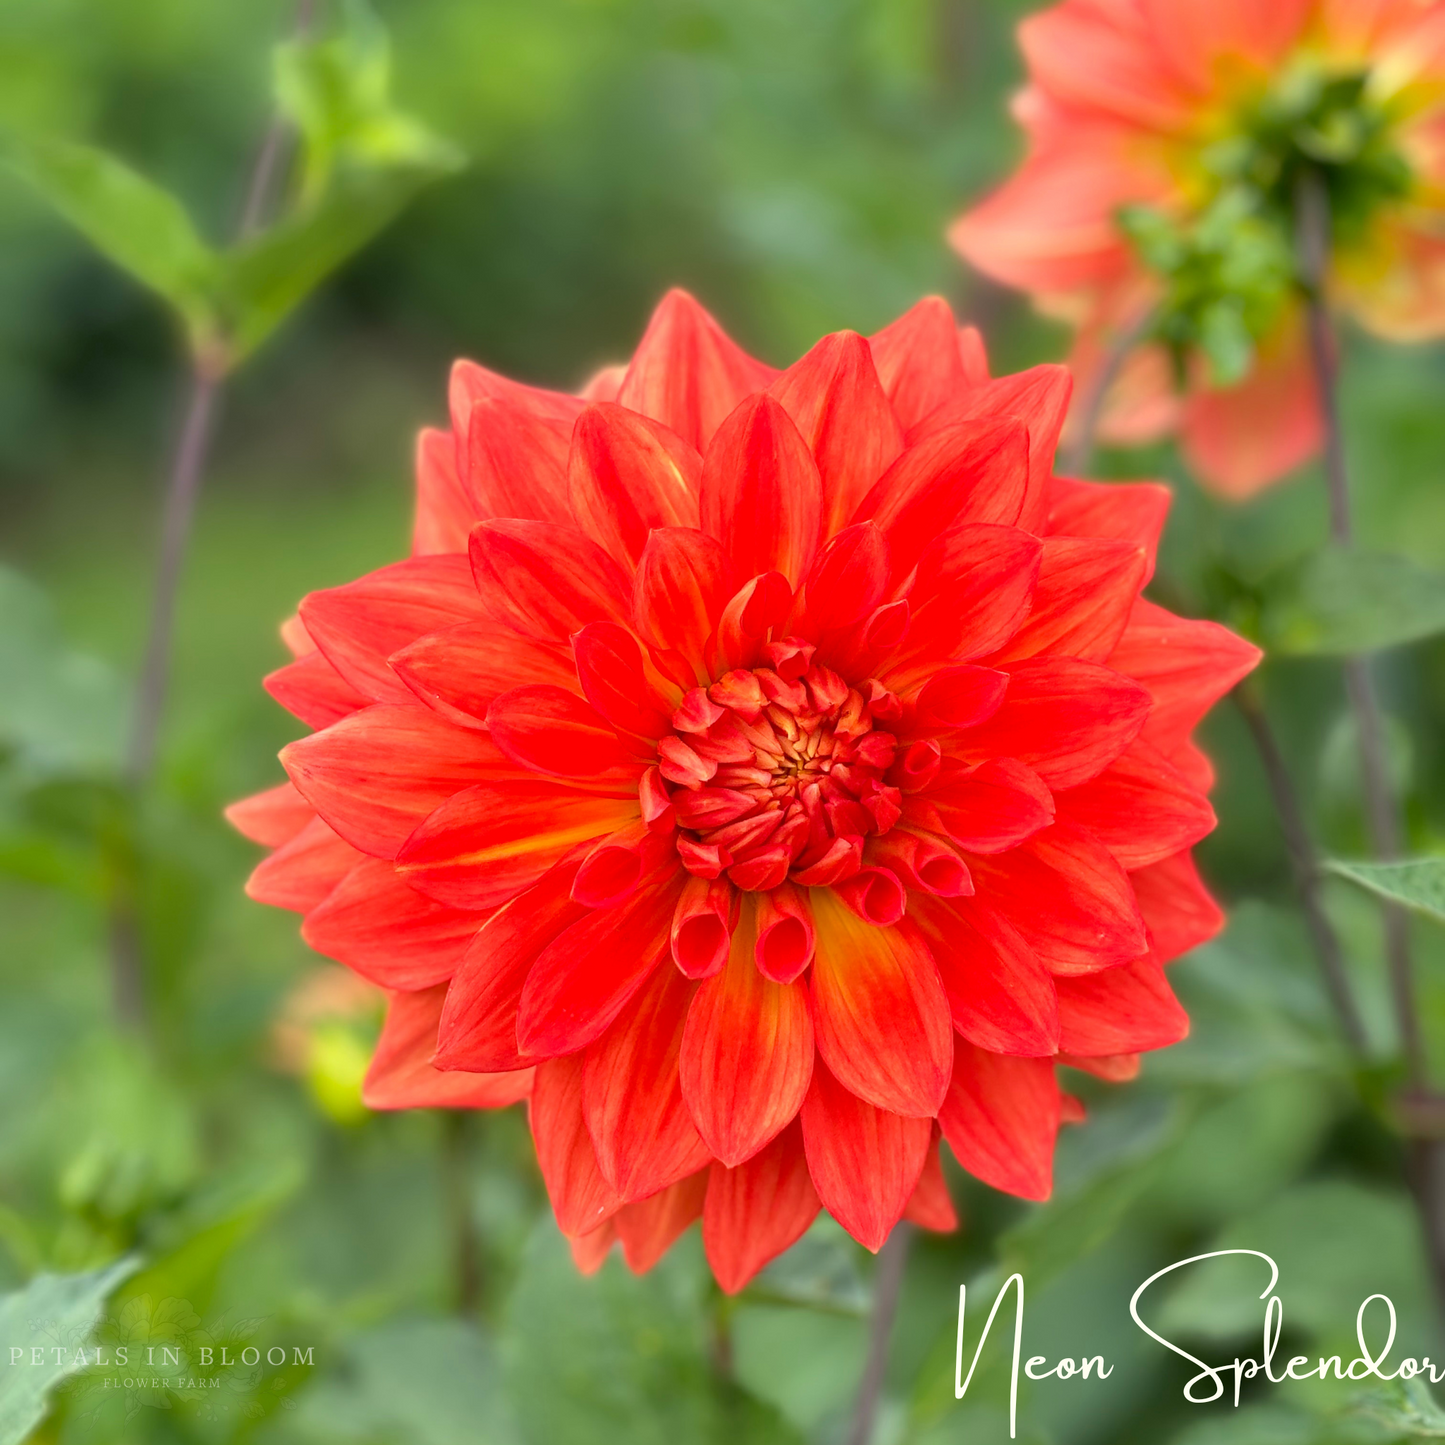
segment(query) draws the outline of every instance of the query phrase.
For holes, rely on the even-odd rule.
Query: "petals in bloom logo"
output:
[[[88,1333],[73,1334],[38,1320],[28,1344],[2,1344],[10,1370],[60,1366],[76,1369],[59,1387],[71,1414],[96,1420],[118,1414],[128,1420],[143,1409],[188,1410],[207,1420],[234,1414],[258,1418],[276,1407],[295,1408],[289,1392],[316,1367],[315,1345],[262,1338],[263,1318],[205,1324],[189,1302],[175,1298],[156,1300],[147,1294],[131,1300]]]

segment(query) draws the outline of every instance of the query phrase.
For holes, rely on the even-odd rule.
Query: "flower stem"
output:
[[[472,1207],[471,1174],[471,1121],[466,1110],[449,1109],[441,1111],[442,1142],[441,1151],[442,1184],[452,1243],[453,1295],[457,1314],[474,1318],[479,1313],[483,1291],[483,1273],[481,1244]]]
[[[914,1228],[908,1221],[898,1221],[879,1253],[874,1280],[874,1299],[870,1322],[867,1357],[848,1437],[848,1445],[869,1445],[886,1372],[891,1334]]]
[[[1323,180],[1313,168],[1302,171],[1296,201],[1299,259],[1306,297],[1310,355],[1324,427],[1324,457],[1330,507],[1331,534],[1336,544],[1346,548],[1354,545],[1354,527],[1338,402],[1336,348],[1324,286],[1330,234],[1329,197]],[[1386,861],[1398,857],[1403,833],[1398,806],[1388,775],[1382,717],[1368,658],[1351,656],[1344,663],[1346,690],[1357,731],[1365,815],[1374,853]],[[1395,1013],[1411,1088],[1426,1086],[1427,1070],[1413,977],[1408,920],[1402,908],[1389,902],[1382,906],[1385,941]]]
[[[1063,474],[1082,479],[1091,464],[1099,425],[1109,393],[1129,355],[1145,336],[1154,320],[1154,310],[1147,308],[1116,332],[1092,381],[1082,406],[1072,437],[1061,458]]]
[[[1232,696],[1249,729],[1264,770],[1291,862],[1309,934],[1333,1005],[1349,1045],[1355,1054],[1363,1057],[1367,1048],[1367,1038],[1349,982],[1339,938],[1322,905],[1321,892],[1323,877],[1298,795],[1280,746],[1254,685],[1247,681],[1236,686]]]
[[[1406,1095],[1407,1175],[1420,1215],[1438,1304],[1445,1311],[1445,1141],[1410,1124],[1410,1118],[1440,1101],[1431,1086],[1414,980],[1408,917],[1399,905],[1383,903],[1382,919],[1393,1006],[1408,1081]],[[1311,166],[1300,173],[1295,199],[1296,237],[1300,277],[1305,293],[1310,358],[1324,430],[1324,458],[1330,508],[1331,538],[1346,549],[1354,545],[1354,526],[1337,390],[1337,346],[1328,306],[1326,279],[1331,236],[1330,200],[1323,176]],[[1399,857],[1404,835],[1398,802],[1388,776],[1383,721],[1368,657],[1346,658],[1343,678],[1357,730],[1365,817],[1375,855],[1387,861]]]
[[[133,804],[153,773],[168,685],[177,599],[197,498],[204,480],[225,371],[214,356],[196,354],[190,364],[187,399],[170,466],[162,517],[162,532],[142,665],[135,697],[125,760],[124,776]],[[144,947],[136,904],[137,880],[131,875],[117,880],[108,906],[112,993],[117,1021],[129,1031],[144,1032],[147,1023]],[[253,234],[265,219],[285,152],[289,128],[279,115],[272,120],[252,168],[237,232],[240,239]],[[298,0],[294,29],[299,37],[313,24],[316,0]]]

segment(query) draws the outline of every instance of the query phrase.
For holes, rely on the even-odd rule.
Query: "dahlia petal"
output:
[[[1182,450],[1191,467],[1209,489],[1230,500],[1244,500],[1290,473],[1319,452],[1325,429],[1301,325],[1296,323],[1276,345],[1263,344],[1246,380],[1225,389],[1199,389],[1186,399],[1181,429]]]
[[[224,810],[224,817],[248,840],[273,849],[291,840],[315,816],[314,811],[288,781],[232,804]]]
[[[818,627],[832,629],[847,626],[867,616],[886,598],[891,566],[886,537],[872,521],[846,527],[834,536],[817,560],[807,580],[806,591],[809,613]]]
[[[809,1173],[800,1126],[794,1122],[765,1148],[734,1169],[715,1161],[711,1166],[703,1217],[703,1240],[708,1261],[722,1290],[736,1295],[766,1264],[798,1240],[815,1218],[821,1205]]]
[[[1165,1047],[1183,1039],[1189,1033],[1189,1020],[1165,978],[1163,967],[1150,956],[1101,973],[1058,981],[1060,1030],[1059,1051],[1075,1056],[1116,1055]]]
[[[903,449],[903,432],[878,376],[868,342],[855,333],[845,331],[826,336],[772,384],[771,393],[787,410],[813,453],[821,476],[823,536],[831,536],[844,527],[869,489]]]
[[[397,867],[408,884],[438,901],[465,908],[495,908],[534,883],[573,849],[624,827],[638,817],[635,800],[596,795],[532,778],[514,779],[462,789],[436,809],[415,829],[397,853]]]
[[[616,1226],[613,1218],[609,1218],[587,1234],[569,1239],[568,1243],[575,1267],[583,1277],[591,1277],[600,1271],[618,1238]]]
[[[778,984],[788,984],[799,978],[812,961],[816,945],[811,909],[806,894],[794,884],[786,882],[757,897],[757,937],[755,949],[755,964],[760,975]]]
[[[907,640],[895,661],[879,675],[886,685],[898,689],[914,678],[927,677],[940,659],[968,660],[997,652],[1021,626],[1029,610],[1042,553],[1041,540],[1016,528],[987,525],[966,525],[945,531],[930,542],[919,559],[917,579],[910,595],[913,613]]]
[[[819,1052],[843,1087],[878,1107],[909,1116],[933,1115],[946,1087],[953,1043],[948,1001],[931,954],[921,934],[908,920],[891,927],[876,927],[862,921],[827,890],[819,889],[810,896],[817,945],[809,983]]]
[[[1003,703],[1009,676],[994,669],[970,665],[942,668],[931,676],[919,692],[916,700],[918,724],[922,730],[929,732],[973,727],[991,717]]]
[[[1151,709],[1151,696],[1138,682],[1110,668],[1076,659],[1045,657],[1005,665],[1011,679],[1003,705],[988,721],[960,736],[954,746],[960,757],[983,761],[1001,753],[1028,764],[1054,790],[1077,786],[1102,772],[1141,732]]]
[[[591,405],[577,420],[568,467],[570,506],[576,524],[628,570],[639,560],[651,529],[659,527],[697,527],[697,498],[702,462],[698,451],[661,423],[614,404]]]
[[[467,418],[465,464],[462,468],[462,482],[473,503],[478,518],[521,518],[565,525],[573,521],[568,501],[567,466],[570,426],[543,417],[525,405],[508,398],[488,397],[474,403]]]
[[[1032,1200],[1047,1200],[1052,1190],[1052,1158],[1060,1117],[1060,1095],[1051,1060],[1007,1056],[989,1052],[961,1040],[956,1050],[952,1081],[938,1117],[944,1136],[963,1168],[994,1188]]]
[[[416,697],[453,723],[478,728],[484,725],[490,705],[505,692],[527,683],[543,683],[575,691],[578,677],[566,653],[557,645],[522,637],[490,621],[458,624],[421,637],[389,658],[390,666]]]
[[[1160,862],[1195,843],[1212,831],[1217,820],[1208,800],[1194,788],[1148,743],[1138,738],[1108,768],[1087,783],[1057,795],[1058,817],[1089,829],[1108,848],[1127,871]]]
[[[521,1067],[527,1062],[517,1048],[517,1017],[525,980],[540,952],[565,930],[589,913],[569,896],[578,864],[569,861],[555,866],[542,879],[491,915],[471,942],[452,977],[441,1016],[435,1062],[442,1069],[494,1070]]]
[[[1040,656],[1073,657],[1100,663],[1107,659],[1122,636],[1146,574],[1147,558],[1143,548],[1128,542],[1051,535],[1044,539],[1040,569],[1031,612],[994,663]]]
[[[767,389],[777,371],[749,356],[730,339],[710,314],[689,293],[674,289],[660,301],[638,346],[616,399],[620,405],[662,422],[699,451],[704,451],[722,422],[747,395]]]
[[[635,1274],[645,1273],[655,1265],[692,1222],[702,1215],[710,1172],[705,1168],[647,1198],[623,1206],[611,1221],[621,1242],[627,1266]]]
[[[881,1109],[849,1092],[819,1059],[800,1115],[808,1170],[822,1205],[846,1231],[873,1253],[879,1250],[906,1207],[925,1165],[933,1122],[931,1117],[906,1117]]]
[[[740,1164],[766,1146],[796,1115],[807,1092],[814,1061],[814,1035],[807,994],[803,983],[778,984],[762,976],[753,963],[755,928],[750,919],[735,931],[730,956],[725,968],[697,989],[688,1012],[680,1055],[680,1080],[683,1098],[708,1149],[727,1166]]]
[[[584,1110],[600,1168],[627,1202],[643,1199],[708,1165],[709,1155],[683,1099],[678,1067],[688,1008],[698,987],[670,969],[657,969],[606,1032],[587,1048],[584,1060]]]
[[[314,729],[324,728],[369,705],[372,699],[349,684],[320,651],[313,650],[265,676],[263,686],[270,696],[293,715]]]
[[[383,568],[349,584],[309,594],[301,603],[300,615],[309,635],[345,681],[374,702],[411,703],[412,693],[387,663],[390,656],[421,636],[458,623],[479,620],[486,616],[465,557],[459,556],[413,557]]]
[[[256,867],[245,885],[247,896],[260,903],[304,913],[316,907],[364,856],[336,834],[322,818],[314,817],[295,835]]]
[[[450,375],[448,400],[452,430],[459,442],[459,455],[465,455],[469,419],[476,402],[489,399],[506,401],[568,431],[586,403],[579,397],[517,382],[468,360],[455,362]]]
[[[1103,845],[1086,830],[1059,821],[1018,848],[997,857],[971,860],[979,896],[1000,909],[1051,973],[1068,975],[1091,973],[1136,959],[1147,951],[1148,939],[1129,879]]]
[[[616,1213],[624,1201],[601,1171],[583,1113],[583,1062],[579,1055],[547,1060],[537,1066],[528,1114],[539,1165],[560,1231],[571,1238],[589,1235]]]
[[[1200,99],[1197,90],[1164,59],[1154,27],[1150,26],[1142,7],[1065,5],[1026,18],[1019,26],[1019,39],[1033,81],[1059,101],[1086,111],[1097,110],[1147,127],[1169,129],[1187,122]]]
[[[309,946],[389,990],[414,990],[428,988],[449,979],[488,915],[484,912],[455,909],[426,898],[405,884],[389,861],[367,858],[358,863],[305,919],[300,933]]]
[[[565,930],[539,954],[522,991],[517,1032],[521,1052],[546,1057],[578,1051],[602,1034],[654,972],[668,950],[671,921],[682,887],[681,871],[656,875],[616,907],[595,910]]]
[[[456,441],[451,432],[424,427],[418,435],[415,458],[415,472],[417,489],[412,551],[417,555],[466,553],[469,530],[480,519],[458,474]]]
[[[862,921],[875,927],[887,927],[896,923],[903,917],[907,902],[904,888],[899,878],[888,868],[875,866],[863,868],[832,886],[832,893]]]
[[[623,900],[660,864],[664,863],[675,854],[671,837],[656,833],[638,818],[598,842],[583,858],[572,886],[572,899],[585,907],[594,908],[609,907]]]
[[[884,836],[870,840],[866,853],[869,862],[885,866],[897,876],[908,889],[930,895],[949,898],[972,895],[973,889],[971,876],[960,854],[941,839],[930,834],[914,832],[905,827],[895,827]]]
[[[740,576],[751,577],[772,571],[781,572],[795,588],[808,574],[821,536],[821,483],[816,462],[787,412],[769,395],[749,397],[719,428],[705,455],[701,482],[700,511],[702,529],[722,543]]]
[[[787,578],[779,572],[766,572],[745,583],[726,604],[718,624],[711,669],[714,675],[754,666],[762,659],[762,644],[769,632],[778,630],[783,626],[793,606],[793,590]]]
[[[721,971],[725,965],[731,946],[735,892],[730,882],[719,878],[709,879],[693,874],[685,883],[673,915],[670,934],[672,956],[683,976],[694,979],[708,978]]]
[[[1317,7],[1314,0],[1218,0],[1143,0],[1140,13],[1149,20],[1150,31],[1163,59],[1192,89],[1205,94],[1216,81],[1215,65],[1221,57],[1242,58],[1268,68],[1280,62],[1287,48],[1298,42],[1312,10]]]
[[[1168,755],[1180,744],[1213,704],[1256,666],[1261,656],[1259,649],[1215,622],[1182,619],[1141,597],[1135,604],[1128,627],[1108,659],[1108,666],[1140,682],[1149,692],[1154,703],[1143,735]]]
[[[442,1073],[431,1064],[445,986],[416,991],[390,993],[386,1019],[362,1088],[362,1102],[372,1110],[424,1108],[503,1108],[528,1097],[533,1087],[532,1069],[483,1074]]]
[[[572,527],[535,521],[504,518],[480,523],[470,535],[470,563],[484,609],[495,621],[529,639],[566,645],[571,635],[595,620],[627,621],[629,582],[616,563],[586,535]]]
[[[1135,262],[1115,218],[1121,204],[1168,200],[1174,184],[1165,167],[1140,156],[1136,131],[1107,122],[1080,127],[1077,115],[1069,115],[1070,124],[1084,132],[1077,143],[1050,146],[1029,156],[1012,177],[953,223],[947,236],[954,249],[992,280],[1038,293],[1059,295],[1083,287],[1103,287],[1127,274]]]
[[[1060,1027],[1056,983],[1018,932],[999,910],[978,899],[960,903],[919,899],[910,910],[933,953],[948,999],[954,1028],[973,1045],[998,1053],[1045,1057],[1057,1051]]]
[[[630,631],[612,622],[594,622],[575,634],[572,640],[577,676],[587,700],[614,729],[649,738],[661,738],[671,730],[667,701],[646,675],[641,651]]]
[[[487,728],[494,742],[505,755],[524,768],[557,777],[594,778],[630,772],[635,779],[644,769],[625,751],[615,730],[591,704],[567,690],[548,684],[532,684],[513,689],[495,700],[487,712]]]
[[[278,630],[282,641],[294,658],[299,659],[315,651],[315,645],[307,633],[298,615],[293,615],[282,622]]]
[[[695,666],[701,664],[705,646],[737,585],[731,560],[720,542],[700,531],[666,527],[650,533],[640,558],[632,595],[632,614],[639,634],[656,647],[677,651]]]
[[[969,523],[1013,525],[1018,519],[1028,486],[1028,433],[1025,424],[1011,417],[967,422],[939,430],[906,449],[863,499],[852,521],[873,520],[887,536],[896,578],[904,578],[941,531]]]
[[[1224,914],[1205,888],[1189,851],[1185,850],[1172,857],[1131,873],[1130,878],[1141,914],[1147,927],[1153,954],[1162,962],[1167,962],[1216,936],[1224,926]]]
[[[958,1228],[959,1220],[942,1169],[939,1146],[940,1131],[935,1123],[921,1174],[905,1208],[903,1218],[931,1232],[950,1233]]]
[[[1073,378],[1067,366],[1044,364],[1013,374],[1002,376],[972,388],[957,400],[941,408],[908,434],[910,444],[945,426],[968,421],[1012,417],[1023,423],[1028,433],[1028,486],[1016,520],[1019,526],[1033,532],[1042,532],[1048,508],[1049,488],[1055,454],[1073,390]]]
[[[870,338],[870,352],[878,377],[903,429],[915,426],[945,402],[952,401],[969,382],[960,350],[955,319],[947,301],[932,295],[915,304],[909,311]]]
[[[1056,1063],[1081,1070],[1110,1083],[1127,1083],[1138,1077],[1141,1062],[1138,1054],[1125,1054],[1101,1056],[1078,1056],[1061,1053],[1056,1058]]]
[[[1156,483],[1102,483],[1053,477],[1050,483],[1047,532],[1055,534],[1131,543],[1143,548],[1146,554],[1145,583],[1153,576],[1158,544],[1173,497],[1169,487]]]
[[[578,396],[586,403],[616,402],[627,371],[626,365],[613,363],[599,368],[578,391]]]
[[[1054,822],[1055,804],[1049,789],[1029,767],[1011,758],[998,758],[961,772],[950,766],[936,785],[903,801],[903,818],[928,830],[942,832],[965,851],[983,854],[1002,853],[1033,836]]]

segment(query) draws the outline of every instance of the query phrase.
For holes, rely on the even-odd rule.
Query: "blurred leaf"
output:
[[[1379,896],[1403,905],[1445,923],[1445,858],[1421,858],[1388,863],[1348,862],[1332,860],[1326,864],[1329,871]]]
[[[1445,574],[1423,568],[1405,558],[1329,547],[1278,577],[1267,599],[1260,625],[1265,645],[1274,652],[1297,655],[1347,656],[1377,651],[1425,638],[1445,630]]]
[[[259,237],[242,241],[226,258],[221,300],[228,316],[231,356],[236,361],[253,351],[315,286],[387,225],[424,186],[462,167],[463,153],[393,105],[390,98],[390,48],[385,31],[366,7],[355,0],[346,6],[344,27],[319,39],[295,41],[278,48],[274,86],[279,107],[296,127],[303,145],[300,185],[294,209]]]
[[[15,753],[15,762],[28,777],[44,777],[69,772],[108,771],[118,762],[125,695],[117,677],[101,662],[69,649],[45,593],[22,575],[0,566],[0,693],[0,747]]]
[[[184,320],[194,345],[215,335],[217,319],[212,298],[219,260],[214,251],[200,239],[182,202],[114,157],[92,146],[53,138],[24,139],[10,134],[0,144],[0,155],[105,256],[168,302]]]
[[[1281,1271],[1277,1291],[1283,1301],[1285,1329],[1304,1330],[1321,1342],[1352,1344],[1356,1309],[1368,1295],[1389,1294],[1399,1314],[1398,1347],[1405,1353],[1433,1353],[1435,1327],[1418,1227],[1409,1200],[1402,1192],[1382,1192],[1342,1180],[1325,1180],[1296,1185],[1256,1212],[1236,1217],[1211,1245],[1211,1249],[1246,1248],[1262,1251],[1273,1258]],[[1259,1295],[1269,1278],[1266,1264],[1250,1255],[1209,1260],[1178,1276],[1162,1307],[1143,1307],[1144,1317],[1161,1319],[1165,1333],[1223,1340],[1257,1333],[1264,1315]]]
[[[1445,1414],[1436,1403],[1425,1384],[1419,1378],[1409,1381],[1391,1381],[1381,1388],[1364,1393],[1351,1408],[1351,1412],[1384,1426],[1405,1441],[1445,1439]]]
[[[1201,1420],[1170,1437],[1169,1445],[1385,1445],[1396,1438],[1375,1425],[1362,1420],[1325,1419],[1315,1414],[1271,1402],[1229,1411],[1226,1416]]]
[[[228,370],[254,351],[317,285],[386,226],[425,185],[462,167],[463,153],[390,103],[390,52],[386,32],[360,0],[350,0],[341,27],[317,37],[278,46],[275,73],[276,104],[298,131],[302,142],[301,179],[294,201],[274,224],[218,253],[201,240],[182,202],[123,163],[97,148],[55,139],[8,139],[0,154],[105,255],[168,302],[185,322],[193,355],[214,370]]]
[[[1178,1045],[1149,1058],[1149,1078],[1164,1084],[1203,1084],[1234,1089],[1251,1080],[1278,1073],[1314,1072],[1349,1077],[1352,1065],[1323,990],[1318,971],[1295,915],[1249,900],[1233,910],[1226,933],[1170,967],[1170,978],[1190,1014],[1191,1034]]]
[[[798,1438],[777,1414],[713,1372],[706,1357],[708,1333],[707,1276],[695,1234],[685,1235],[658,1266],[642,1277],[631,1276],[615,1253],[591,1279],[579,1275],[565,1242],[548,1217],[536,1228],[526,1248],[517,1287],[509,1304],[502,1348],[511,1395],[528,1439],[539,1445],[604,1445],[625,1439],[629,1445],[728,1445],[744,1439],[751,1445],[788,1445]]]
[[[477,1326],[460,1320],[397,1319],[352,1339],[345,1346],[346,1369],[340,1378],[324,1378],[304,1394],[298,1424],[305,1435],[320,1442],[403,1440],[409,1445],[518,1445],[522,1438],[501,1389],[495,1348]]]
[[[1128,1210],[1156,1178],[1167,1150],[1181,1135],[1192,1112],[1185,1102],[1138,1094],[1098,1112],[1081,1127],[1061,1134],[1055,1161],[1055,1191],[1048,1203],[1033,1207],[1021,1222],[999,1237],[1000,1267],[1004,1274],[1021,1269],[1032,1289],[1040,1286],[1097,1247],[1115,1230]]]
[[[76,1354],[88,1341],[110,1292],[136,1269],[137,1261],[127,1259],[88,1273],[72,1275],[39,1274],[24,1289],[0,1297],[0,1338],[8,1347],[25,1349],[21,1364],[7,1362],[0,1383],[0,1445],[20,1445],[44,1417],[48,1392],[60,1381],[85,1367]],[[33,1364],[33,1349],[39,1349],[42,1362]]]

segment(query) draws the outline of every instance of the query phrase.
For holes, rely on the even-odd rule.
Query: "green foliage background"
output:
[[[364,1037],[342,1033],[308,1082],[274,1066],[273,1019],[317,961],[297,939],[294,918],[246,902],[240,886],[256,854],[220,822],[223,803],[279,779],[274,752],[297,731],[258,683],[284,656],[275,628],[300,595],[395,559],[406,547],[413,431],[444,416],[445,366],[461,353],[525,378],[569,386],[630,349],[665,286],[689,285],[749,347],[781,364],[839,326],[870,331],[931,289],[983,326],[998,370],[1058,356],[1065,339],[1012,298],[967,276],[941,241],[946,220],[1017,158],[1004,100],[1017,79],[1014,0],[391,0],[376,7],[392,36],[395,101],[470,157],[469,167],[430,189],[291,318],[231,387],[185,578],[159,780],[134,819],[114,781],[126,694],[143,639],[163,459],[180,399],[180,337],[162,309],[9,175],[0,180],[0,551],[0,899],[0,1292],[0,1439],[20,1441],[53,1389],[40,1441],[405,1445],[842,1440],[859,1372],[873,1262],[825,1221],[727,1311],[708,1284],[694,1231],[644,1280],[613,1259],[595,1281],[578,1279],[550,1222],[518,1110],[450,1127],[437,1115],[351,1119],[337,1103]],[[1056,1444],[1302,1445],[1440,1438],[1445,1426],[1427,1396],[1248,1386],[1241,1410],[1183,1405],[1185,1369],[1128,1321],[1132,1289],[1162,1264],[1212,1247],[1262,1248],[1282,1265],[1288,1352],[1353,1353],[1353,1313],[1367,1293],[1392,1295],[1405,1352],[1445,1357],[1388,1103],[1398,1075],[1373,902],[1341,880],[1328,895],[1367,1014],[1374,1057],[1363,1070],[1346,1058],[1305,946],[1266,792],[1240,721],[1225,707],[1208,726],[1221,824],[1201,858],[1233,914],[1226,936],[1173,967],[1195,1034],[1121,1090],[1080,1079],[1092,1120],[1061,1140],[1055,1200],[1029,1208],[950,1173],[966,1226],[955,1239],[921,1239],[910,1261],[877,1440],[923,1444],[1007,1439],[1006,1351],[991,1345],[962,1405],[950,1389],[957,1285],[979,1300],[1016,1266],[1029,1282],[1025,1354],[1108,1356],[1110,1381],[1026,1387],[1019,1438]],[[1445,353],[1390,350],[1348,337],[1345,399],[1364,544],[1414,565],[1318,556],[1327,532],[1319,479],[1310,472],[1245,508],[1223,508],[1197,491],[1169,449],[1101,458],[1099,475],[1165,475],[1177,488],[1158,594],[1171,605],[1248,627],[1277,648],[1262,681],[1321,836],[1343,858],[1364,855],[1352,737],[1331,651],[1376,645],[1414,853],[1440,852],[1445,823],[1445,602]],[[272,0],[8,0],[0,10],[0,125],[12,146],[97,143],[186,201],[203,241],[215,248],[233,231],[251,155],[271,113],[270,56],[289,11]],[[1212,1265],[1159,1290],[1160,1317],[1212,1359],[1258,1350],[1252,1283]],[[134,865],[151,975],[151,1045],[119,1037],[111,1020],[103,901],[117,869]],[[165,1391],[96,1367],[68,1378],[15,1371],[4,1348],[90,1340],[111,1352],[173,1349],[195,1386]],[[1416,922],[1425,1022],[1437,1070],[1445,1071],[1445,933]],[[480,1317],[453,1312],[459,1208],[482,1241]],[[200,1363],[251,1348],[285,1363],[229,1370]]]

